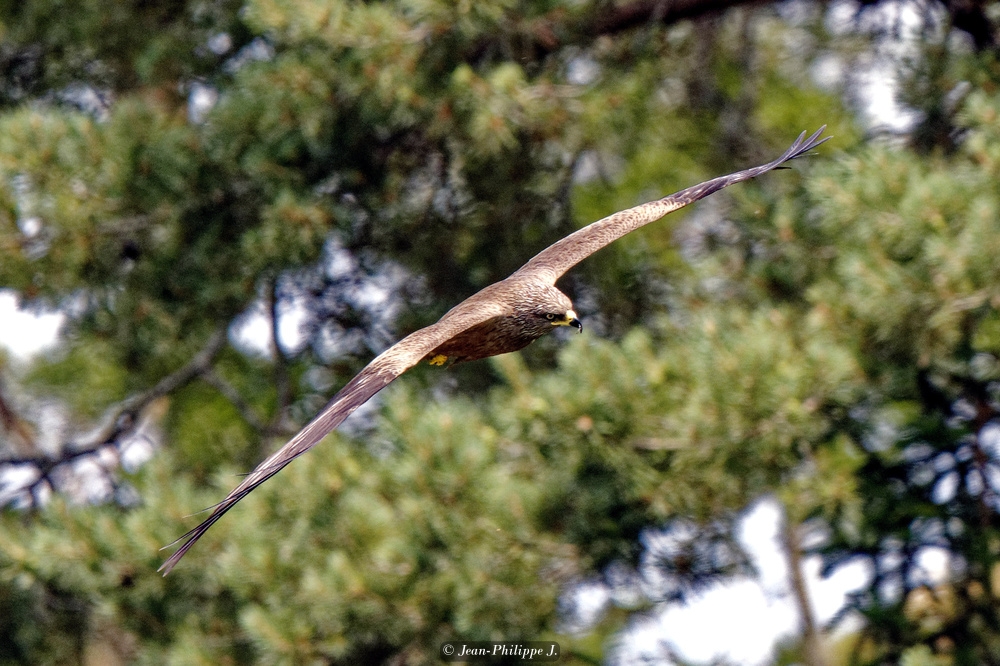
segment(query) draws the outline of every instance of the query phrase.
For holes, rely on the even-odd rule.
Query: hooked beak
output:
[[[566,325],[571,326],[577,328],[579,333],[582,333],[582,322],[577,318],[576,314],[572,309],[566,313]]]

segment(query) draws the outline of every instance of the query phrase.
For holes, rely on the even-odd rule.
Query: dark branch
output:
[[[214,332],[205,345],[187,364],[162,379],[148,390],[124,400],[108,419],[108,424],[86,443],[68,443],[62,447],[58,455],[52,456],[44,454],[5,458],[0,461],[0,466],[32,465],[38,472],[38,478],[12,495],[12,500],[22,492],[29,492],[37,502],[37,488],[46,483],[53,488],[57,487],[51,476],[56,469],[87,456],[99,456],[106,448],[113,448],[117,454],[123,440],[133,433],[138,426],[142,411],[154,401],[175,391],[200,376],[210,371],[214,360],[226,344],[226,327],[222,326]]]
[[[12,407],[6,394],[3,380],[0,376],[0,428],[9,433],[19,441],[24,450],[31,451],[37,450],[36,442],[31,429],[27,422],[18,415],[16,410]]]
[[[209,369],[201,375],[201,379],[214,388],[234,406],[243,418],[254,430],[263,435],[268,434],[274,427],[265,423],[250,404],[246,401],[235,387],[213,370]]]
[[[188,364],[161,379],[158,383],[146,391],[125,400],[110,421],[110,423],[95,440],[98,446],[115,442],[133,429],[141,411],[152,402],[177,390],[209,370],[218,354],[222,351],[226,342],[226,327],[220,327],[212,335],[206,344],[192,359]]]
[[[471,62],[478,62],[495,54],[511,57],[510,44],[516,42],[520,57],[537,60],[567,46],[587,46],[597,37],[609,36],[647,25],[669,25],[684,20],[721,12],[733,6],[765,4],[760,0],[637,0],[623,5],[598,4],[594,11],[576,20],[566,20],[562,9],[518,25],[516,35],[497,35],[478,41],[466,57]]]
[[[279,324],[279,295],[278,278],[275,276],[270,280],[265,291],[270,321],[272,351],[274,359],[274,378],[277,395],[277,402],[274,419],[270,426],[273,430],[281,422],[288,407],[291,402],[291,390],[288,373],[287,360],[280,345],[278,332]]]

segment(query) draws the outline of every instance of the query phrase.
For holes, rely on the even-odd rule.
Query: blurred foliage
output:
[[[934,8],[899,69],[900,99],[917,118],[908,135],[862,131],[854,78],[894,35],[866,2],[838,25],[838,8],[817,3],[735,6],[718,16],[672,15],[669,3],[283,0],[89,3],[0,1],[0,283],[29,308],[58,310],[66,317],[57,348],[27,363],[4,358],[0,396],[5,473],[35,472],[35,494],[11,492],[6,475],[0,529],[0,663],[433,663],[444,639],[559,640],[568,663],[612,662],[634,619],[750,569],[732,530],[746,506],[764,495],[778,498],[789,521],[812,532],[827,571],[861,558],[873,575],[840,614],[863,619],[861,630],[829,647],[830,663],[974,664],[1000,662],[997,395],[1000,377],[1000,68],[972,9]],[[808,160],[719,194],[602,250],[561,280],[586,322],[584,336],[551,336],[523,352],[448,370],[416,368],[319,449],[240,503],[165,580],[154,573],[166,544],[299,424],[376,352],[512,270],[559,237],[606,214],[774,157],[801,131],[825,123],[836,138]],[[284,340],[262,355],[231,342],[202,365],[195,363],[216,331],[235,328],[251,313],[303,317],[300,345]],[[618,608],[575,628],[572,590],[595,579],[607,585]],[[188,366],[193,373],[132,414],[120,407]],[[948,553],[943,578],[920,569],[931,548]],[[811,657],[790,643],[775,652],[778,664]]]

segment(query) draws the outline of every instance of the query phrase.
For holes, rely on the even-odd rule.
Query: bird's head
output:
[[[572,326],[578,329],[578,332],[582,332],[582,324],[573,309],[571,308],[560,314],[556,312],[544,312],[544,319],[552,326]]]
[[[558,326],[572,326],[582,333],[582,324],[578,318],[568,297],[556,288],[545,284],[534,284],[517,289],[518,301],[515,306],[516,317],[527,332],[539,336],[550,332]]]

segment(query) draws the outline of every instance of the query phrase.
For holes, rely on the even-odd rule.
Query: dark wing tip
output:
[[[377,358],[356,376],[332,398],[328,405],[293,438],[251,472],[224,500],[213,507],[211,515],[200,524],[164,548],[168,548],[183,541],[179,548],[158,569],[165,577],[207,530],[238,502],[285,467],[289,463],[310,449],[332,431],[358,407],[397,377],[399,373],[379,366]]]
[[[200,524],[169,544],[160,548],[161,551],[171,547],[183,541],[181,545],[157,570],[165,577],[183,557],[194,544],[230,509],[253,490],[285,466],[281,465],[272,470],[268,470],[267,474],[250,485],[235,490],[221,502],[204,510],[213,510],[212,514]]]
[[[252,472],[250,476],[257,476],[251,482],[246,481],[235,489],[221,502],[202,511],[212,510],[212,514],[199,525],[159,550],[169,548],[183,541],[184,543],[156,570],[166,576],[171,571],[193,545],[228,511],[237,503],[266,481],[276,474],[301,453],[312,447],[311,443],[307,447],[284,460],[269,466],[260,466]]]
[[[163,576],[167,576],[178,563],[186,553],[197,541],[221,516],[229,507],[231,504],[220,511],[218,511],[201,524],[196,527],[174,541],[159,550],[163,550],[169,548],[182,541],[184,542],[157,570],[157,572],[162,572]]]
[[[197,537],[192,535],[191,540],[184,544],[174,553],[162,563],[156,572],[162,572],[163,577],[166,577],[178,563],[187,551],[194,543]],[[173,543],[162,548],[169,548]]]
[[[828,126],[824,124],[806,139],[806,132],[803,131],[784,154],[772,163],[775,169],[779,165],[791,160],[808,154],[813,149],[833,138],[832,136],[821,138],[820,137]]]
[[[807,138],[804,130],[787,150],[778,158],[768,163],[707,181],[680,191],[666,198],[684,205],[708,196],[732,184],[745,181],[772,170],[790,167],[782,167],[783,164],[793,159],[809,154],[809,151],[833,137],[819,138],[828,126],[824,125]]]

